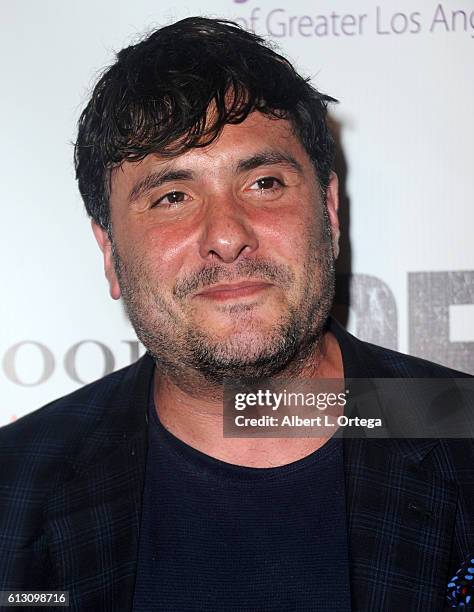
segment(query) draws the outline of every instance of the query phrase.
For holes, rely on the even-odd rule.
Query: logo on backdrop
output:
[[[462,10],[454,9],[446,3],[433,4],[430,8],[424,6],[410,12],[394,11],[382,5],[375,6],[370,12],[348,13],[338,12],[334,10],[317,14],[295,14],[287,8],[276,8],[269,9],[258,6],[245,7],[249,12],[243,15],[238,15],[234,20],[246,29],[276,38],[295,37],[315,38],[340,37],[361,37],[366,35],[387,36],[415,35],[422,33],[434,34],[449,33],[464,33],[474,38],[474,10]],[[247,4],[248,0],[234,0],[235,4]]]

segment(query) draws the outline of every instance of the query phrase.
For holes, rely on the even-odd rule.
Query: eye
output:
[[[276,178],[271,176],[260,178],[253,183],[250,188],[251,191],[264,192],[273,192],[279,189],[283,186],[283,182]]]
[[[152,207],[163,206],[170,208],[174,207],[174,206],[186,201],[187,195],[183,192],[177,191],[173,191],[166,194],[157,200],[153,202]]]

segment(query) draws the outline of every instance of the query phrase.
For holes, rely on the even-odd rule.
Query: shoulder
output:
[[[415,357],[363,341],[351,336],[351,341],[359,361],[363,360],[367,377],[381,380],[378,385],[383,385],[384,397],[394,401],[389,405],[391,410],[396,409],[394,424],[400,424],[400,415],[409,414],[410,418],[406,422],[407,429],[401,439],[388,439],[383,441],[385,446],[395,448],[399,453],[401,448],[407,457],[426,458],[425,467],[433,460],[434,470],[440,472],[442,476],[465,486],[466,477],[470,482],[470,501],[474,504],[474,492],[472,485],[474,458],[474,441],[472,437],[464,435],[464,431],[472,431],[472,407],[473,376],[421,358]],[[452,422],[447,421],[445,409],[448,405],[450,413],[458,415]],[[428,422],[429,430],[424,437],[419,434]],[[394,384],[387,387],[383,379],[395,379]],[[462,385],[455,379],[463,379]],[[434,431],[438,431],[437,435],[432,439]],[[436,423],[440,430],[433,429]],[[450,433],[451,426],[455,433]],[[413,432],[409,437],[407,431]]]
[[[54,401],[11,424],[0,429],[0,463],[2,467],[0,479],[0,542],[3,548],[20,548],[37,537],[41,530],[43,511],[48,499],[54,490],[78,476],[109,454],[128,437],[133,435],[142,425],[142,415],[154,366],[152,359],[146,355],[135,363]]]
[[[0,461],[2,465],[2,480],[14,480],[20,477],[25,479],[42,477],[51,480],[53,473],[59,477],[64,478],[84,445],[96,444],[97,432],[102,432],[103,438],[113,436],[114,425],[115,421],[121,421],[121,426],[126,427],[126,417],[129,412],[128,408],[136,383],[144,364],[149,368],[151,359],[146,355],[133,364],[110,374],[71,393],[53,401],[6,426],[0,428]]]
[[[67,437],[73,434],[75,438],[82,431],[86,432],[88,428],[94,425],[101,417],[110,397],[125,375],[130,366],[110,374],[75,391],[55,400],[8,425],[0,428],[0,453],[4,450],[24,447],[29,444],[35,444],[40,451],[42,444],[48,440],[63,440],[67,445]]]

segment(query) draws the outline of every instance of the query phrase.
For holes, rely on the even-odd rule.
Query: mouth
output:
[[[194,295],[195,298],[202,298],[217,301],[225,301],[248,297],[252,297],[272,287],[272,284],[262,281],[244,281],[236,283],[224,283],[211,286]]]

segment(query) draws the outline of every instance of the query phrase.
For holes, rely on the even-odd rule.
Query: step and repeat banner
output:
[[[77,119],[101,70],[113,62],[114,53],[155,28],[191,15],[229,18],[271,40],[319,89],[340,100],[331,110],[331,121],[338,144],[337,169],[342,183],[342,251],[338,267],[338,289],[335,312],[348,329],[363,339],[474,374],[474,157],[472,151],[474,136],[474,4],[470,1],[389,0],[384,2],[337,0],[203,0],[180,3],[179,8],[170,0],[108,0],[98,3],[88,0],[27,0],[2,4],[0,48],[2,61],[0,194],[2,216],[0,250],[4,285],[0,305],[0,426],[10,422],[48,402],[137,359],[143,352],[120,304],[109,299],[101,258],[75,184],[72,159]]]

